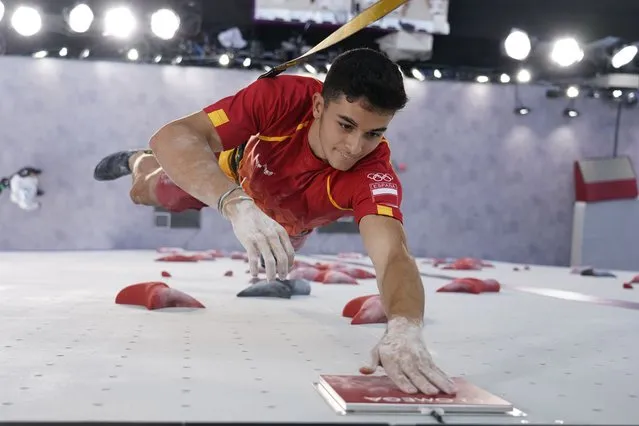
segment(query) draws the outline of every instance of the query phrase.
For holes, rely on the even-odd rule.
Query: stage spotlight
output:
[[[4,15],[5,9],[5,7],[2,1],[0,1],[0,21],[2,21]]]
[[[516,107],[514,111],[516,114],[521,115],[526,115],[530,113],[530,109],[526,107],[522,106],[520,107]]]
[[[228,66],[230,63],[230,58],[228,54],[223,54],[219,57],[218,61],[220,65],[224,66]]]
[[[133,61],[137,61],[139,58],[139,54],[138,50],[133,48],[134,49],[130,49],[127,53],[127,56],[128,60]]]
[[[243,66],[247,68],[251,66],[252,60],[251,62],[251,58],[247,58],[249,57],[245,58],[243,62]]]
[[[44,50],[43,50],[33,53],[32,56],[33,58],[40,59],[46,58],[48,56],[48,52]]]
[[[579,89],[575,86],[570,86],[566,91],[566,96],[570,98],[577,98],[579,95]]]
[[[611,65],[617,69],[627,65],[634,60],[639,50],[638,45],[630,45],[624,47],[612,56]]]
[[[425,76],[420,70],[416,68],[412,68],[411,73],[414,78],[420,81],[424,81],[425,80]]]
[[[316,68],[313,65],[306,63],[303,65],[305,69],[308,73],[314,74],[317,74],[318,72]]]
[[[94,19],[94,15],[91,9],[88,5],[84,4],[77,4],[70,12],[68,18],[68,23],[69,27],[73,32],[78,33],[83,33],[89,30]]]
[[[17,33],[25,37],[29,37],[38,33],[42,27],[42,19],[40,13],[34,8],[26,6],[20,6],[14,12],[11,19],[11,24]]]
[[[563,38],[556,41],[553,46],[550,56],[551,60],[562,67],[567,67],[579,62],[584,58],[584,52],[578,43],[574,38]]]
[[[159,38],[165,40],[169,40],[174,37],[180,26],[180,17],[173,11],[169,9],[161,9],[152,14],[151,20],[151,31]]]
[[[530,82],[532,77],[530,72],[529,71],[525,69],[521,69],[517,74],[517,78],[518,82],[522,83],[526,83]]]
[[[65,47],[63,47],[59,52],[59,56],[62,57],[66,57],[68,53],[68,49]]]
[[[563,115],[570,118],[575,118],[579,116],[579,113],[576,109],[572,108],[567,108],[563,110]]]
[[[510,82],[511,80],[510,76],[508,74],[504,73],[500,75],[500,81],[505,84]]]
[[[105,15],[104,22],[106,35],[110,35],[117,38],[122,39],[130,37],[136,29],[137,25],[136,18],[128,7],[120,6],[109,10]]]
[[[437,79],[441,79],[442,77],[442,73],[439,69],[435,69],[433,72],[433,77]]]
[[[532,49],[530,37],[524,32],[516,29],[511,31],[511,32],[504,42],[504,48],[508,56],[516,60],[520,61],[524,60],[528,57]]]
[[[477,82],[482,83],[486,83],[490,80],[489,79],[487,76],[481,75],[476,78],[476,80]]]

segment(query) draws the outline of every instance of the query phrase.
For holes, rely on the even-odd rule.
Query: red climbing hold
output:
[[[481,280],[473,278],[463,278],[461,279],[457,279],[442,287],[437,290],[437,292],[463,292],[476,294],[480,294],[483,283]]]
[[[231,270],[229,270],[225,272],[224,275],[224,276],[229,277],[233,276],[233,271]]]
[[[499,283],[495,280],[490,279],[482,280],[475,278],[461,278],[453,280],[453,281],[437,290],[437,292],[457,292],[477,294],[488,292],[499,292],[501,287]]]
[[[375,278],[375,274],[365,270],[358,268],[353,267],[347,264],[339,263],[319,263],[319,262],[312,266],[321,271],[325,271],[329,270],[334,271],[339,271],[345,273],[353,278],[360,279],[364,279]]]
[[[347,266],[349,265],[339,265],[331,269],[333,269],[346,274],[353,278],[358,279],[371,279],[376,277],[376,275],[370,272],[363,269]]]
[[[499,282],[493,279],[484,279],[483,281],[483,285],[482,292],[498,292],[501,290],[501,286]]]
[[[230,258],[236,260],[243,260],[247,262],[248,262],[248,256],[246,253],[240,252],[233,252],[230,254]]]
[[[368,295],[364,296],[360,296],[350,300],[343,308],[342,316],[351,318],[355,317],[361,308],[365,301],[371,298],[375,297],[380,295]]]
[[[205,253],[207,253],[210,257],[221,258],[225,257],[224,251],[212,249],[210,250],[206,250]]]
[[[317,269],[313,267],[300,267],[292,270],[288,275],[288,279],[305,279],[311,281],[319,281],[319,278],[322,272]]]
[[[351,324],[355,325],[360,324],[364,324],[387,323],[387,319],[380,296],[376,296],[366,300],[359,311],[352,320]]]
[[[624,289],[633,289],[633,287],[632,282],[627,282],[629,283],[624,283],[623,286]]]
[[[199,260],[197,256],[187,255],[171,254],[173,255],[169,255],[161,257],[156,259],[156,261],[173,262],[196,262]]]
[[[314,267],[314,264],[307,262],[296,260],[295,260],[293,264],[293,268],[312,267]]]
[[[481,270],[484,265],[482,261],[477,259],[471,258],[461,258],[456,260],[452,263],[445,266],[441,269],[452,270]]]
[[[342,316],[352,318],[351,324],[355,325],[362,324],[385,323],[388,321],[382,304],[380,296],[377,294],[373,295],[359,296],[349,301],[343,308]]]
[[[171,277],[171,274],[170,273],[166,271],[162,271],[161,274],[162,277]]]
[[[131,285],[120,291],[116,297],[115,303],[118,304],[144,306],[150,310],[160,309],[170,307],[180,307],[203,308],[205,306],[192,297],[178,290],[170,288],[166,283],[160,282],[148,282]]]
[[[287,276],[291,279],[301,279],[318,282],[326,284],[358,284],[356,279],[375,278],[375,275],[365,270],[351,267],[347,265],[333,264],[335,265],[318,263],[313,266],[305,266],[291,270]]]
[[[327,284],[346,284],[357,285],[358,283],[356,280],[344,272],[331,270],[327,270],[325,271],[321,271],[318,278],[318,281]]]
[[[197,260],[208,261],[212,261],[216,260],[219,256],[206,252],[200,252],[193,255],[192,256],[193,258]]]

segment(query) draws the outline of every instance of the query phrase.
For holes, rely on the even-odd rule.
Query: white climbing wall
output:
[[[4,421],[141,421],[350,422],[435,423],[434,419],[415,416],[338,416],[311,386],[320,374],[355,374],[384,330],[384,325],[351,326],[340,314],[345,303],[353,297],[377,292],[374,280],[365,280],[358,286],[313,284],[311,296],[297,296],[292,299],[247,299],[234,296],[247,285],[246,263],[230,259],[193,263],[158,263],[155,251],[110,252],[0,253],[0,419]],[[567,268],[531,267],[530,271],[513,272],[513,265],[503,264],[479,272],[441,271],[420,262],[422,272],[496,279],[506,285],[501,293],[476,295],[434,293],[446,281],[424,277],[428,300],[425,335],[438,364],[453,376],[460,376],[506,399],[528,415],[524,418],[475,416],[448,418],[450,422],[512,423],[541,422],[635,424],[639,416],[639,310],[566,300],[575,293],[639,303],[639,287],[628,291],[621,285],[635,274],[619,272],[619,278],[593,278],[570,275]],[[173,309],[157,311],[114,304],[114,297],[123,286],[146,281],[162,281],[199,299],[207,309]],[[570,291],[550,297],[523,291],[520,286]],[[173,278],[160,278],[161,270],[171,271]],[[222,276],[229,268],[235,272],[233,277]]]

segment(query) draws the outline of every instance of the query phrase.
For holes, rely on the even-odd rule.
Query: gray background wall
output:
[[[408,169],[403,175],[405,224],[413,254],[423,256],[474,256],[503,261],[566,265],[569,261],[573,195],[572,162],[579,158],[611,155],[616,109],[599,101],[580,99],[577,104],[582,116],[570,121],[560,115],[566,102],[546,99],[543,87],[523,87],[521,98],[534,112],[525,117],[514,115],[512,86],[406,80],[410,103],[396,118],[388,132],[395,161],[407,163]],[[155,229],[152,209],[133,205],[128,199],[129,178],[109,183],[94,182],[91,174],[98,159],[112,151],[146,145],[150,135],[165,122],[189,113],[254,81],[258,73],[230,70],[2,57],[0,63],[0,175],[6,175],[27,164],[43,168],[42,186],[46,193],[41,211],[23,212],[4,195],[0,196],[0,250],[53,250],[142,249],[163,246],[185,246],[192,249],[215,248],[232,250],[241,248],[228,225],[211,210],[203,213],[201,231]],[[311,237],[303,252],[325,253],[363,249],[358,235],[319,235]],[[637,110],[626,110],[622,119],[619,154],[628,154],[639,165],[639,122]]]

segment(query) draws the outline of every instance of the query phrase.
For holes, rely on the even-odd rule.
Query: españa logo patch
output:
[[[392,207],[399,208],[399,198],[398,185],[394,183],[382,182],[377,183],[373,183],[369,184],[373,201],[374,203],[387,205]]]

